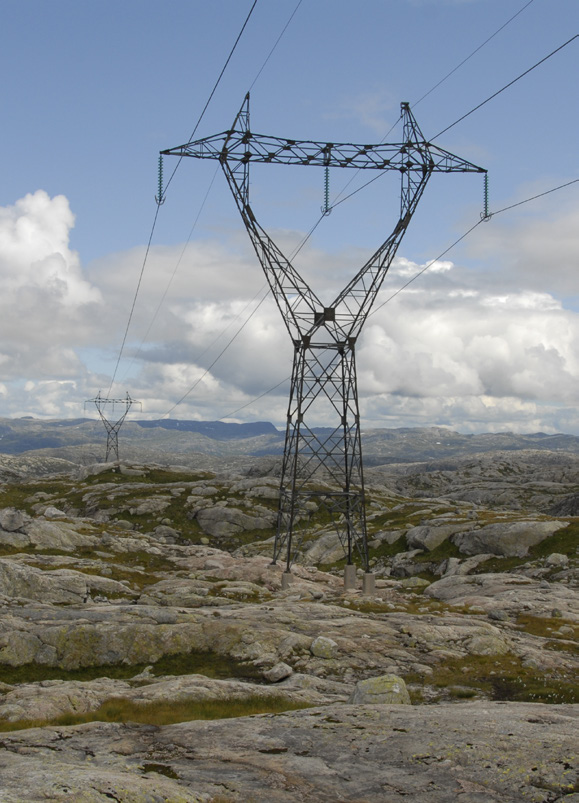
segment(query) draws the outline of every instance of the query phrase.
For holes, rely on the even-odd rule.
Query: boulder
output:
[[[454,524],[450,523],[439,525],[423,525],[411,528],[406,534],[407,545],[411,549],[422,549],[431,551],[448,539],[451,536],[472,529],[472,523],[468,522],[463,522]]]
[[[8,532],[22,531],[32,520],[30,516],[22,511],[12,507],[0,509],[0,528]]]
[[[523,557],[527,555],[529,548],[543,541],[560,529],[568,526],[568,522],[554,521],[536,521],[530,520],[511,523],[495,523],[473,531],[461,533],[453,536],[452,540],[463,554],[472,555],[487,553],[508,557]]]
[[[280,662],[276,664],[269,670],[264,673],[264,676],[267,681],[274,683],[284,680],[293,674],[293,669],[287,664],[283,662]]]
[[[552,567],[566,567],[569,563],[569,559],[567,555],[559,553],[551,553],[545,560],[546,565]]]
[[[328,659],[334,658],[337,653],[338,645],[333,639],[322,636],[318,636],[312,643],[310,648],[312,655],[319,658]]]
[[[63,511],[53,505],[50,505],[44,508],[43,514],[45,518],[51,519],[66,518],[67,514]]]
[[[403,679],[394,674],[386,674],[381,676],[367,679],[358,682],[354,691],[348,703],[355,704],[371,705],[380,704],[397,704],[410,705],[411,703],[408,691],[405,683]]]
[[[450,558],[443,562],[440,567],[438,572],[444,576],[461,575],[467,575],[481,564],[496,556],[489,553],[482,554],[473,556],[463,560],[456,558]]]

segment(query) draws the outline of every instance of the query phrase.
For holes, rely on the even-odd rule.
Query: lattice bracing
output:
[[[257,256],[294,345],[294,357],[286,429],[274,562],[283,557],[287,572],[298,554],[313,511],[322,506],[330,513],[349,565],[357,552],[365,570],[369,571],[365,513],[365,499],[355,354],[355,344],[431,175],[435,172],[487,173],[483,169],[426,141],[407,103],[401,105],[403,125],[402,142],[390,144],[325,143],[255,134],[250,129],[249,100],[248,94],[230,130],[162,152],[167,155],[219,160]],[[256,219],[249,197],[249,170],[252,163],[351,168],[362,170],[398,171],[401,177],[400,216],[389,236],[328,307],[324,305]],[[317,426],[322,421],[333,423],[324,429]]]
[[[100,391],[96,397],[85,402],[85,406],[89,403],[95,405],[107,433],[107,440],[105,456],[105,462],[112,460],[118,461],[119,457],[118,438],[119,432],[133,404],[141,404],[140,402],[133,400],[127,391],[125,398],[116,399],[114,398],[102,397]]]

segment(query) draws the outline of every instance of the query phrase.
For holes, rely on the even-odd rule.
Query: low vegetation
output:
[[[243,699],[230,699],[199,701],[180,700],[178,704],[171,702],[136,703],[122,698],[111,698],[94,711],[81,714],[69,714],[47,720],[23,720],[16,722],[0,722],[0,732],[12,731],[35,727],[57,727],[78,725],[90,722],[107,722],[126,723],[131,722],[159,726],[194,720],[207,720],[233,718],[268,713],[277,713],[304,708],[308,705],[290,700],[281,695],[264,698],[254,694]]]

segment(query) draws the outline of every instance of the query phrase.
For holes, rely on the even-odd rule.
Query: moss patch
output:
[[[218,679],[237,678],[251,680],[261,679],[260,673],[253,665],[240,662],[228,657],[209,652],[191,652],[164,656],[151,667],[153,676],[199,674]],[[12,685],[57,679],[71,681],[87,681],[104,677],[115,679],[129,679],[145,670],[146,664],[125,665],[121,664],[92,666],[74,670],[66,670],[61,668],[34,663],[18,666],[0,665],[0,681]]]
[[[447,659],[444,664],[433,668],[434,673],[427,683],[440,691],[434,702],[450,697],[452,688],[470,689],[481,692],[484,696],[496,701],[529,702],[556,704],[568,703],[573,704],[579,702],[579,682],[576,677],[562,674],[545,676],[540,670],[524,666],[519,658],[510,654],[501,656],[469,656],[459,659]],[[407,682],[413,684],[423,684],[423,679],[420,675],[412,673],[404,677]]]
[[[267,698],[254,695],[241,700],[237,699],[229,699],[202,701],[159,702],[144,704],[138,704],[123,698],[110,699],[94,712],[82,714],[69,714],[50,720],[22,721],[14,723],[0,722],[0,731],[13,731],[32,727],[53,726],[68,726],[98,721],[119,723],[132,722],[159,726],[200,719],[206,720],[232,718],[267,713],[275,713],[306,708],[307,704],[294,702],[281,695]],[[150,765],[149,771],[158,772],[157,765]]]

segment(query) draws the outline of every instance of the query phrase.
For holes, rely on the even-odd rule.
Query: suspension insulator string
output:
[[[324,203],[321,209],[322,215],[326,216],[330,214],[332,210],[332,208],[329,203],[329,167],[327,164],[325,168],[324,185]]]
[[[493,215],[489,211],[489,189],[488,172],[485,171],[484,176],[484,188],[483,211],[480,215],[481,220],[485,221],[489,221]]]
[[[163,155],[159,153],[158,170],[158,194],[154,197],[159,207],[161,205],[165,202],[165,198],[163,196]]]

